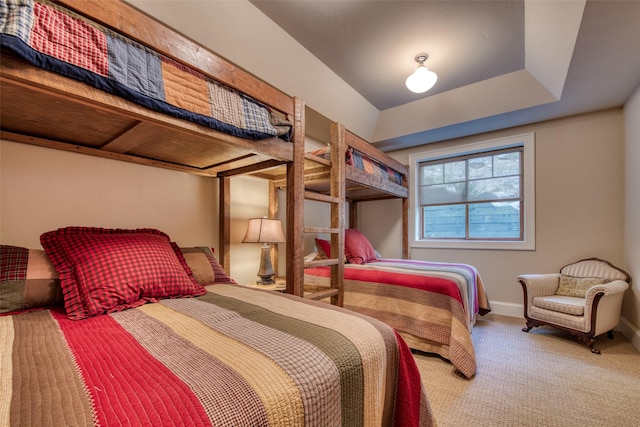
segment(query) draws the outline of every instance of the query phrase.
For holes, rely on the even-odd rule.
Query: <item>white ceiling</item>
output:
[[[424,1],[315,1],[249,0],[258,8],[380,111],[372,143],[386,151],[560,117],[622,106],[640,82],[640,1],[632,0],[581,0]],[[425,94],[413,94],[404,87],[404,80],[416,68],[415,55],[422,52],[428,53],[427,67],[438,74],[437,84]]]

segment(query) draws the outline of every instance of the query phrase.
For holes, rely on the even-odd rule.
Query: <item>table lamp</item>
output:
[[[262,218],[253,218],[249,220],[247,231],[242,243],[263,243],[260,266],[259,270],[257,275],[261,278],[256,283],[266,285],[275,283],[274,276],[275,274],[273,270],[270,253],[270,244],[286,242],[282,229],[281,220]]]

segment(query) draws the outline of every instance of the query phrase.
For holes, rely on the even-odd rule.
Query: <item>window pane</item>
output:
[[[443,164],[436,164],[438,165],[421,166],[421,180],[420,184],[422,185],[439,184],[443,183]]]
[[[464,196],[465,182],[460,183],[436,185],[427,186],[420,189],[421,204],[424,205],[431,204],[452,203],[464,201]]]
[[[469,166],[469,179],[473,179],[488,178],[492,177],[492,156],[488,156],[484,157],[473,158],[468,160]]]
[[[510,153],[499,154],[494,156],[494,176],[498,177],[499,176],[516,175],[520,175],[520,152],[512,152]]]
[[[423,238],[465,238],[466,232],[466,212],[465,205],[450,205],[444,206],[427,207],[423,208]]]
[[[476,181],[470,181],[468,184],[468,200],[471,201],[492,200],[503,199],[512,199],[520,197],[520,176],[512,176],[510,177],[485,179]]]
[[[444,164],[444,183],[450,183],[464,181],[466,177],[466,161],[460,161],[458,162],[453,162]]]
[[[469,238],[521,238],[520,221],[520,206],[519,202],[500,202],[498,203],[483,203],[470,205],[469,212]]]

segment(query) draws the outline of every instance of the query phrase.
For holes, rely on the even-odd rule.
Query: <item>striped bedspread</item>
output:
[[[292,124],[255,100],[218,83],[202,74],[148,48],[122,35],[88,20],[46,0],[0,0],[0,44],[35,66],[78,80],[96,88],[136,103],[152,110],[197,123],[241,138],[258,139],[278,136],[288,139]]]
[[[288,295],[230,285],[209,285],[207,295],[194,298],[166,300],[119,312],[78,321],[69,320],[60,310],[41,310],[0,317],[0,426],[91,426],[124,425],[147,426],[175,425],[196,426],[214,425],[221,426],[427,426],[435,424],[415,363],[407,346],[391,328],[376,320],[319,302],[304,300]]]
[[[476,359],[471,334],[477,315],[491,311],[480,275],[474,267],[464,264],[442,263],[408,260],[382,259],[365,265],[349,264],[345,265],[345,282],[344,307],[376,318],[395,328],[411,348],[440,355],[450,361],[467,378],[473,377],[477,371]],[[330,274],[329,267],[305,269],[305,285],[328,286]]]

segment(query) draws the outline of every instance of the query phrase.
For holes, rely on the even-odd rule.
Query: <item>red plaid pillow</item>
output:
[[[348,262],[358,264],[364,264],[368,262],[375,261],[377,258],[376,253],[370,242],[368,240],[358,229],[351,228],[345,230],[345,255],[347,258]]]
[[[60,277],[67,315],[71,319],[79,319],[139,306],[151,301],[156,301],[163,298],[195,296],[205,294],[206,290],[195,281],[178,247],[170,241],[169,236],[155,229],[144,229],[130,230],[81,227],[68,227],[42,234],[40,239],[44,248]]]

